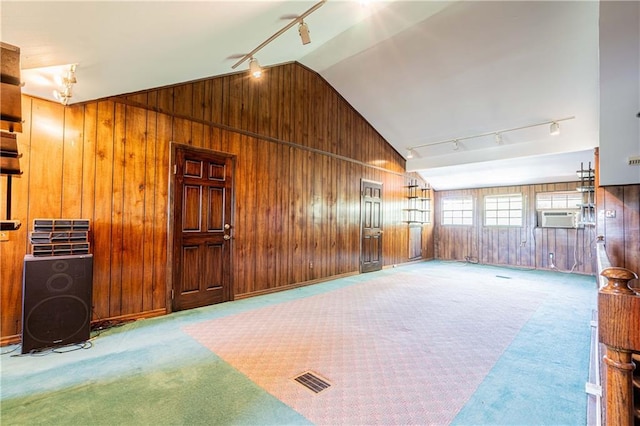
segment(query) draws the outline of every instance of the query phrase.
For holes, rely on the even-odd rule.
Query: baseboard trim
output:
[[[165,308],[158,309],[132,314],[128,314],[100,319],[95,319],[91,321],[91,324],[94,324],[105,321],[127,321],[152,318],[165,315],[167,312]],[[21,341],[21,334],[5,336],[0,337],[0,346],[5,346],[15,344],[19,344]]]
[[[146,319],[161,316],[167,314],[167,310],[165,308],[155,309],[155,310],[140,312],[141,313],[128,314],[117,316],[92,320],[91,323],[93,324],[105,321],[128,321],[133,320]]]
[[[11,335],[9,336],[4,336],[0,337],[0,346],[5,346],[13,344],[16,344],[21,342],[21,335]]]
[[[282,291],[288,290],[311,285],[346,277],[357,275],[361,272],[358,271],[353,271],[351,272],[335,275],[329,277],[306,281],[298,283],[281,286],[269,289],[261,290],[253,292],[240,294],[234,296],[234,300],[239,300],[262,295],[276,293]]]

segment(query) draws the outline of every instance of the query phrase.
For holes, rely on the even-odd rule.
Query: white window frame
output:
[[[484,227],[522,227],[524,219],[524,197],[522,193],[515,193],[511,194],[499,194],[485,195],[484,200]]]
[[[474,209],[472,196],[453,196],[451,197],[443,197],[441,200],[441,224],[444,226],[473,226],[473,217]]]
[[[556,210],[578,210],[583,202],[583,198],[582,194],[576,191],[547,191],[536,193],[536,198],[535,203],[537,211]]]

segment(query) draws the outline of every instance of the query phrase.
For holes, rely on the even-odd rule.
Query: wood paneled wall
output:
[[[157,315],[165,312],[167,287],[168,196],[170,141],[236,154],[233,272],[235,298],[258,294],[359,271],[360,243],[360,179],[374,180],[384,184],[384,266],[409,261],[409,226],[402,222],[406,181],[403,159],[318,75],[295,63],[269,69],[258,85],[241,73],[67,107],[34,98],[23,96],[24,131],[18,137],[23,177],[13,179],[13,218],[22,220],[22,228],[11,233],[10,241],[1,243],[1,341],[13,340],[21,331],[22,265],[24,255],[29,252],[28,234],[35,218],[87,218],[91,220],[91,250],[94,255],[93,303],[95,319]],[[433,225],[426,225],[423,240],[425,258],[431,253]]]
[[[640,184],[632,185],[599,187],[597,191],[597,223],[598,235],[604,236],[607,254],[612,265],[626,268],[640,274]],[[631,281],[633,286],[640,287],[638,280]],[[606,211],[614,213],[615,217],[607,217]]]
[[[576,229],[548,228],[540,228],[536,226],[537,222],[535,204],[535,194],[539,192],[575,190],[579,182],[567,183],[545,184],[448,191],[440,191],[436,193],[436,222],[434,241],[436,258],[447,260],[467,260],[484,264],[504,265],[529,268],[550,269],[549,253],[553,253],[556,268],[563,271],[573,270],[578,273],[595,274],[596,269],[595,246],[596,231],[594,227],[588,227]],[[524,227],[484,227],[483,222],[483,201],[485,195],[511,194],[522,193],[525,201]],[[441,213],[439,207],[441,198],[448,196],[471,196],[474,201],[474,213],[473,226],[442,226],[440,222]]]

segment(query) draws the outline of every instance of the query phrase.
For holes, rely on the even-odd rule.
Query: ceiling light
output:
[[[251,75],[256,79],[261,77],[262,73],[262,69],[259,64],[256,58],[251,58],[249,64],[249,70]]]
[[[53,93],[54,98],[61,103],[61,104],[66,105],[68,104],[69,100],[72,96],[72,90],[71,86],[67,86],[69,87],[62,88],[61,90],[54,90]]]
[[[69,69],[67,73],[66,80],[68,83],[73,84],[77,83],[76,74],[76,64],[72,64]]]
[[[56,83],[61,87],[53,91],[53,95],[55,99],[64,105],[68,104],[69,100],[72,96],[72,90],[73,84],[77,83],[76,72],[76,64],[72,64],[67,71],[64,76],[58,74],[55,78]]]
[[[298,27],[300,37],[303,45],[309,44],[311,41],[308,26],[304,21],[301,21]]]
[[[411,149],[410,148],[407,152],[406,158],[408,159],[412,159],[414,156],[413,150]]]
[[[560,134],[560,128],[559,124],[555,121],[551,123],[550,128],[550,135],[551,135],[555,136]]]

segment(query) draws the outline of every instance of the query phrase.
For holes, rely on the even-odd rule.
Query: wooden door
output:
[[[232,300],[231,247],[234,157],[228,155],[181,145],[174,145],[173,152],[174,182],[173,187],[173,219],[172,306],[173,310],[183,310]]]
[[[422,226],[411,226],[410,224],[409,228],[409,259],[416,259],[422,257]]]
[[[361,272],[367,272],[376,271],[382,269],[382,244],[383,240],[382,219],[382,184],[368,181],[362,180],[361,185],[361,254],[361,261],[360,268]]]

